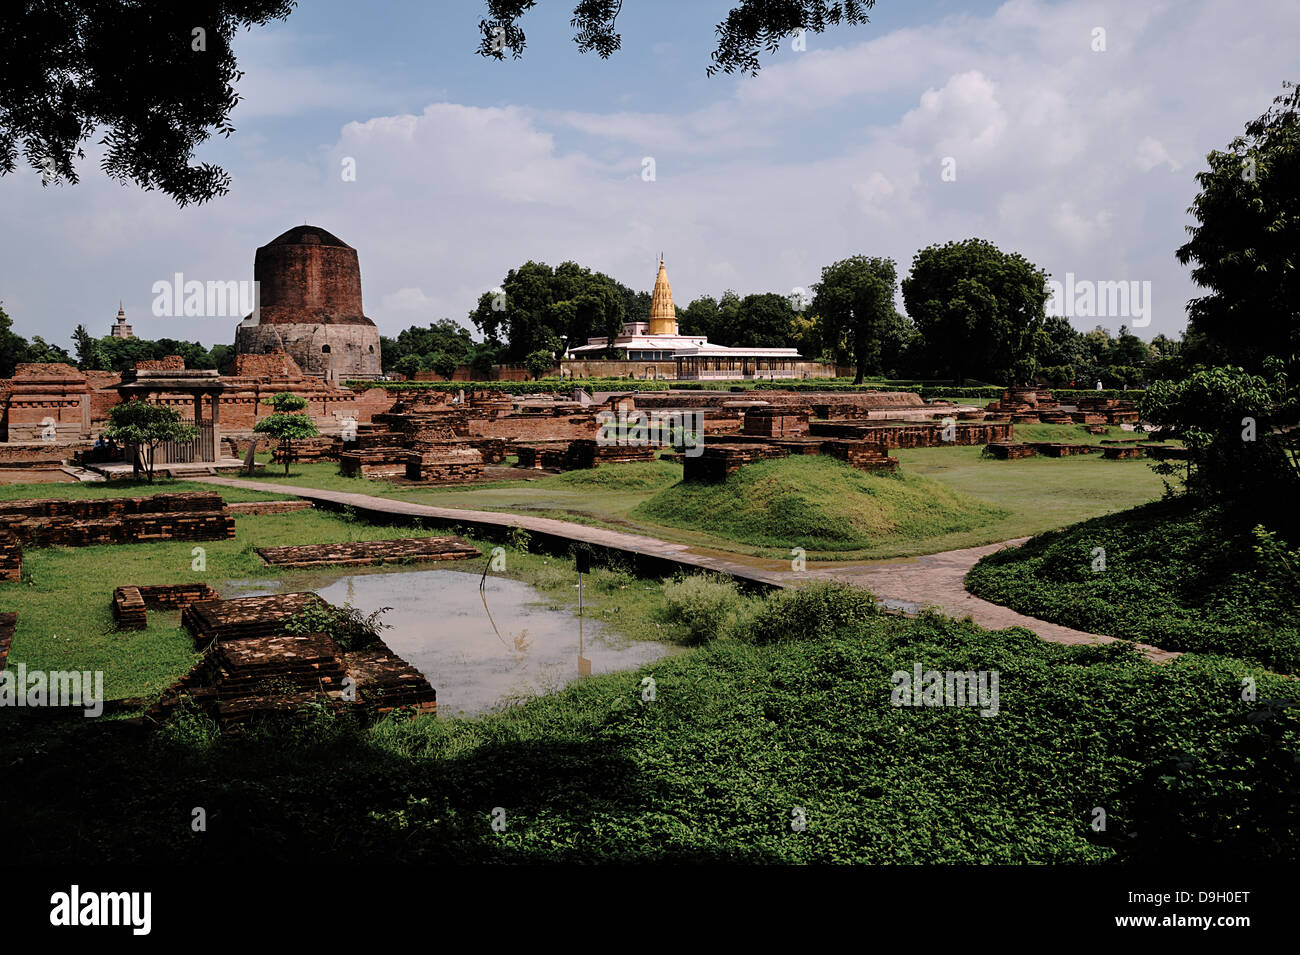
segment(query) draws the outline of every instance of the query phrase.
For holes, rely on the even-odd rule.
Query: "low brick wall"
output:
[[[446,446],[440,449],[427,451],[408,451],[404,453],[404,471],[406,480],[435,483],[445,483],[474,480],[483,474],[483,459],[478,451],[469,447]]]
[[[22,544],[17,535],[8,530],[0,532],[0,580],[15,581],[21,580],[23,553]]]
[[[1103,458],[1111,460],[1117,460],[1137,458],[1143,456],[1143,449],[1139,447],[1135,446],[1112,445],[1102,449]]]
[[[1014,427],[1008,422],[990,421],[966,423],[954,421],[952,425],[953,441],[943,440],[944,425],[940,423],[926,424],[873,424],[850,421],[812,421],[809,426],[810,435],[832,438],[848,438],[870,441],[886,449],[967,446],[1011,441]]]
[[[146,609],[182,609],[198,601],[221,599],[217,592],[205,584],[189,583],[174,585],[156,585],[144,586],[126,585],[114,589],[113,612],[119,628],[142,630],[147,626]]]
[[[1095,445],[1043,442],[1031,442],[1030,444],[1038,453],[1048,457],[1056,458],[1076,455],[1096,453],[1100,449]]]
[[[86,546],[94,544],[121,544],[149,540],[211,540],[232,539],[235,535],[235,525],[220,496],[213,492],[187,492],[128,498],[21,500],[0,502],[0,527],[12,532],[24,543],[32,542],[44,545]]]
[[[701,454],[695,457],[683,457],[683,480],[719,483],[744,465],[756,461],[782,457],[788,454],[785,449],[765,444],[710,444],[706,443]]]
[[[268,565],[296,567],[322,566],[326,565],[357,566],[393,563],[471,559],[481,556],[480,551],[457,536],[445,536],[381,540],[315,545],[305,545],[259,548],[257,552]]]
[[[986,446],[985,453],[990,456],[1001,460],[1016,459],[1036,456],[1037,452],[1035,448],[1028,444],[1008,442],[991,442]]]
[[[266,501],[234,502],[227,505],[228,510],[235,516],[281,514],[314,508],[312,501],[302,500],[286,500],[284,501]]]
[[[821,453],[839,459],[852,466],[864,470],[894,472],[899,464],[898,459],[885,455],[878,444],[863,441],[831,440],[823,443],[821,447]]]

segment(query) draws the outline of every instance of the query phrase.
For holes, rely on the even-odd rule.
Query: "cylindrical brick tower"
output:
[[[236,353],[265,354],[280,349],[291,355],[306,374],[334,380],[377,377],[381,374],[379,334],[376,325],[363,314],[359,263],[356,250],[325,230],[310,225],[295,226],[256,251],[254,273],[258,289],[258,309],[236,328]]]

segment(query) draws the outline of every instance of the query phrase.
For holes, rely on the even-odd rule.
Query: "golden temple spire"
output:
[[[678,329],[671,291],[662,252],[658,272],[653,288],[649,324],[649,335],[678,335]]]

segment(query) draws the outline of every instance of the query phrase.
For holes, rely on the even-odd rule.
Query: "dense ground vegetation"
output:
[[[322,861],[699,861],[904,863],[1218,861],[1295,861],[1297,694],[1294,684],[1235,662],[1188,656],[1162,667],[1146,662],[1124,645],[1062,649],[1019,630],[991,633],[940,617],[900,620],[864,612],[860,602],[825,593],[759,603],[736,633],[638,671],[585,679],[558,693],[482,718],[391,720],[368,730],[315,711],[242,737],[220,734],[196,715],[151,736],[82,721],[7,728],[0,736],[0,760],[22,768],[0,792],[10,862],[169,860],[252,863]],[[891,706],[891,675],[916,663],[940,670],[988,670],[1000,673],[1000,707],[990,718],[968,707]],[[1241,677],[1259,680],[1259,703],[1241,700]],[[207,832],[191,831],[192,806],[206,809]],[[1099,807],[1105,810],[1105,831],[1092,828]],[[655,679],[654,699],[645,700],[645,676]]]
[[[1285,673],[1300,671],[1300,555],[1266,529],[1243,528],[1231,512],[1187,498],[1172,498],[1127,511],[1094,519],[1034,538],[1019,549],[1006,549],[985,557],[967,574],[966,587],[979,596],[1033,616],[1091,632],[1147,642],[1166,649],[1228,654],[1253,660]]]

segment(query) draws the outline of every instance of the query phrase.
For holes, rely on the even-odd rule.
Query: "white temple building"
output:
[[[628,361],[649,361],[675,364],[677,379],[741,379],[798,377],[802,359],[795,348],[739,348],[710,344],[705,336],[680,334],[663,256],[654,285],[649,321],[626,323],[612,344],[612,348],[625,354]],[[566,358],[598,358],[611,347],[608,336],[590,338],[587,344],[568,350]]]

